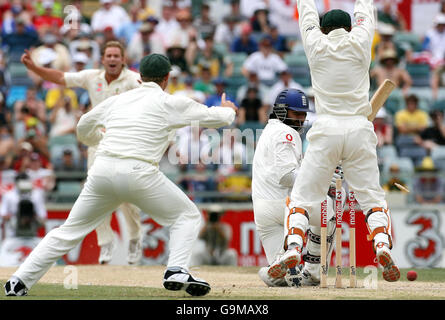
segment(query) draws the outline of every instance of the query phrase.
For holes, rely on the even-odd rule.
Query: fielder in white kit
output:
[[[173,96],[165,92],[171,66],[167,57],[157,54],[152,54],[143,58],[140,65],[142,83],[141,87],[109,98],[81,117],[77,129],[78,139],[87,145],[98,145],[95,161],[88,173],[88,178],[65,223],[61,226],[50,231],[33,251],[5,285],[6,295],[24,295],[45,274],[55,261],[72,249],[89,233],[93,230],[123,202],[133,203],[146,212],[159,224],[170,227],[170,253],[164,277],[164,287],[169,290],[184,290],[191,295],[198,296],[207,294],[210,290],[209,284],[190,275],[187,270],[193,245],[199,233],[202,217],[196,205],[172,182],[160,171],[158,164],[169,144],[169,137],[178,128],[191,125],[191,121],[198,121],[201,126],[216,128],[229,125],[235,120],[236,108],[234,104],[222,97],[221,107],[209,108],[187,97]],[[99,128],[106,128],[105,132]]]
[[[56,69],[47,68],[36,65],[31,58],[30,52],[26,51],[21,60],[24,65],[43,79],[68,88],[79,87],[86,89],[90,98],[92,108],[107,98],[138,87],[140,86],[140,76],[138,73],[128,69],[125,65],[125,51],[123,46],[117,41],[109,41],[104,46],[102,50],[102,58],[101,62],[105,70],[97,69],[88,69],[77,72],[63,72]],[[123,203],[120,207],[126,223],[130,241],[129,242],[127,260],[129,264],[136,264],[141,260],[142,256],[140,210],[132,204]],[[100,248],[99,264],[104,264],[111,261],[114,247],[114,233],[110,226],[111,218],[110,214],[96,230],[98,244]],[[87,168],[90,169],[94,161],[97,145],[89,145],[88,150]]]
[[[354,9],[355,25],[352,29],[350,15],[342,10],[331,10],[323,16],[321,23],[313,0],[296,0],[300,17],[299,23],[305,52],[309,62],[315,98],[315,106],[317,118],[307,135],[309,145],[292,191],[287,218],[289,222],[288,234],[284,244],[288,249],[279,261],[283,269],[291,268],[300,262],[304,238],[309,224],[320,225],[319,209],[330,183],[332,175],[338,163],[342,162],[344,176],[366,216],[366,223],[369,230],[368,240],[373,241],[373,247],[378,261],[383,268],[383,278],[387,281],[397,281],[400,277],[400,272],[391,254],[391,220],[384,193],[380,185],[376,151],[377,138],[374,132],[373,125],[367,118],[371,111],[369,99],[369,68],[371,60],[371,48],[375,27],[373,0],[356,0]]]
[[[311,226],[308,232],[308,241],[303,272],[295,268],[287,273],[276,267],[284,251],[283,244],[287,231],[285,217],[286,199],[290,194],[303,158],[302,145],[300,135],[304,129],[307,112],[310,112],[307,96],[300,89],[290,88],[280,92],[275,99],[274,105],[267,124],[260,137],[254,154],[252,172],[252,199],[256,226],[270,267],[259,268],[259,277],[270,287],[281,286],[319,285],[320,257],[320,227]],[[330,197],[326,197],[328,204],[329,235],[333,235],[335,230],[334,213],[334,202]],[[332,247],[332,237],[327,237],[331,240],[328,252],[328,257]],[[334,187],[336,178],[341,178],[341,174],[334,174]]]

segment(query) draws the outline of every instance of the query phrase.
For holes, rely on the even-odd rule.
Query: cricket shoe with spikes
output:
[[[171,290],[176,291],[181,290],[185,290],[189,294],[193,296],[203,296],[207,294],[211,289],[209,284],[203,280],[193,277],[186,269],[179,267],[171,267],[166,270],[164,274],[164,279],[163,284],[166,290]]]
[[[317,286],[320,284],[320,280],[317,276],[310,273],[307,269],[303,268],[302,272],[302,285],[305,286]]]
[[[379,263],[383,268],[383,272],[382,274],[384,279],[389,282],[394,282],[399,280],[400,276],[400,272],[399,268],[395,264],[393,258],[392,258],[390,250],[386,244],[381,242],[376,245],[376,256]]]
[[[293,287],[301,287],[303,283],[303,276],[299,265],[296,266],[296,267],[288,269],[284,278],[288,286]]]
[[[301,260],[301,249],[298,245],[293,248],[288,250],[280,257],[278,257],[276,261],[269,267],[268,274],[270,277],[275,279],[279,278],[283,278],[286,274],[288,269],[292,268],[296,268],[299,264]]]
[[[261,280],[269,287],[284,287],[288,286],[288,285],[284,277],[280,278],[275,278],[277,279],[272,278],[268,275],[268,271],[269,267],[262,267],[258,272],[258,274]]]
[[[18,278],[14,276],[12,276],[7,282],[4,287],[5,289],[5,295],[8,296],[26,296],[27,294],[27,289],[23,282]]]

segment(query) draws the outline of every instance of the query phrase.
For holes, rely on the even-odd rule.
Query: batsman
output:
[[[299,23],[304,49],[309,63],[315,99],[315,107],[317,118],[307,135],[309,144],[293,187],[287,211],[288,231],[284,245],[287,250],[279,261],[283,268],[291,268],[300,262],[303,245],[309,224],[319,224],[320,220],[319,212],[320,204],[324,199],[336,166],[341,160],[345,179],[355,194],[356,198],[364,213],[369,232],[368,240],[372,241],[377,260],[383,269],[383,278],[390,282],[399,280],[400,272],[392,256],[391,219],[384,192],[380,185],[376,151],[377,138],[374,132],[373,125],[368,119],[372,109],[369,99],[369,68],[371,61],[371,47],[376,25],[373,0],[356,0],[354,11],[355,24],[353,28],[350,15],[342,10],[332,10],[326,13],[320,21],[314,0],[296,0],[300,17]]]

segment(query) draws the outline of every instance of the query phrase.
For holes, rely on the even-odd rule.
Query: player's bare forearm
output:
[[[26,49],[21,58],[21,62],[26,66],[28,70],[32,71],[43,79],[60,85],[66,85],[64,78],[64,73],[56,69],[45,68],[37,65],[32,60],[30,52]]]

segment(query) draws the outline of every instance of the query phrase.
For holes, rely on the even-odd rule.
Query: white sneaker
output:
[[[395,265],[394,261],[391,255],[391,251],[385,243],[381,242],[376,245],[376,256],[379,263],[383,268],[383,272],[382,274],[384,279],[389,282],[394,282],[399,280],[400,276],[400,272],[399,268]]]
[[[287,270],[291,268],[296,268],[299,264],[301,260],[301,248],[297,246],[293,249],[288,250],[271,265],[268,270],[268,276],[275,279],[279,278],[283,278],[286,274]]]
[[[288,269],[284,278],[288,286],[293,287],[301,287],[302,285],[303,277],[301,272],[300,265],[298,265],[294,268],[290,268]]]
[[[165,271],[163,284],[165,289],[174,291],[181,290],[185,290],[189,294],[193,296],[201,296],[205,295],[210,292],[211,289],[209,284],[205,281],[201,279],[193,277],[186,269],[179,267],[170,267]]]
[[[26,296],[27,294],[27,289],[25,285],[23,283],[18,277],[12,276],[7,282],[4,287],[6,296]]]
[[[102,246],[101,247],[99,260],[99,264],[106,264],[110,262],[111,261],[114,248],[114,241],[111,242]]]
[[[310,273],[307,269],[303,268],[302,273],[302,285],[305,286],[317,286],[320,284],[320,280],[317,276]]]
[[[284,277],[275,279],[270,277],[268,274],[268,271],[269,267],[263,267],[259,269],[258,274],[261,280],[269,287],[284,287],[288,285],[286,282]]]
[[[142,239],[140,238],[136,239],[130,240],[129,245],[127,259],[127,261],[130,265],[139,264],[142,258]]]

